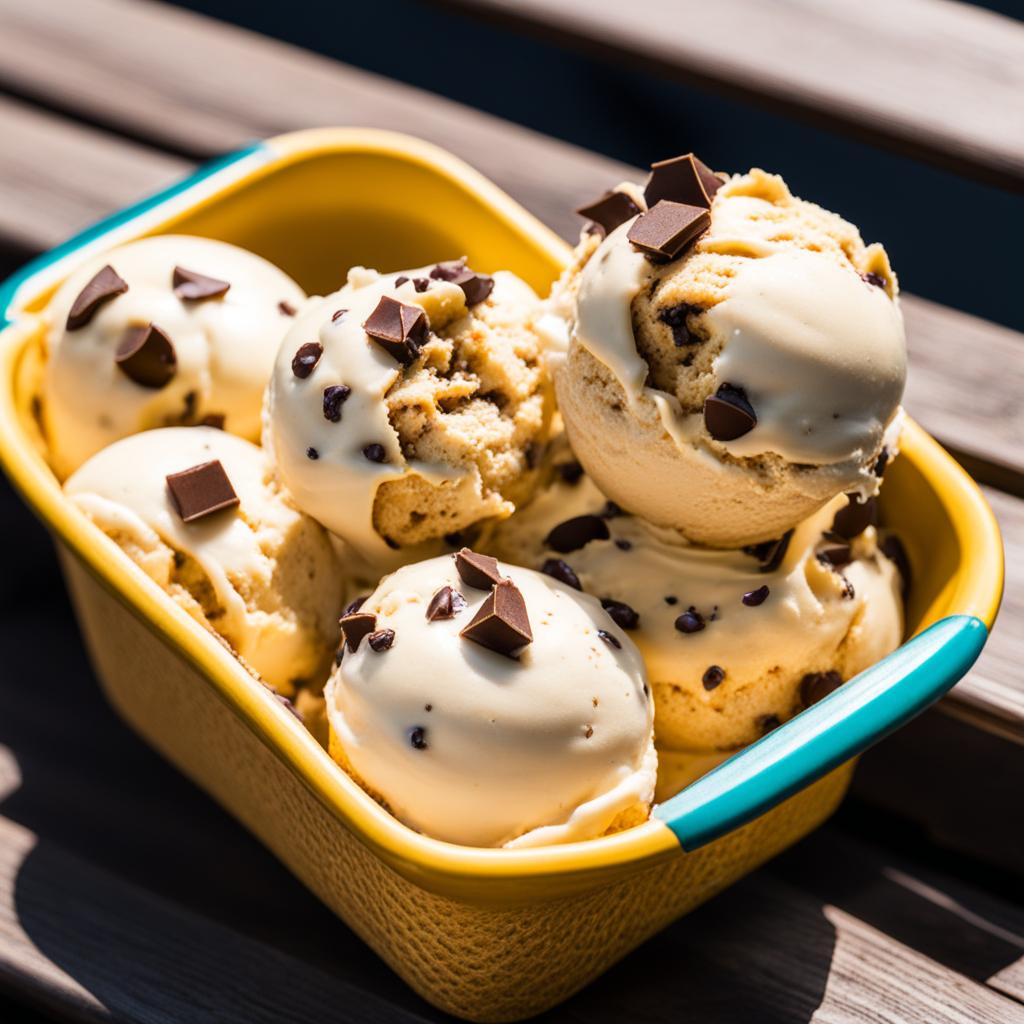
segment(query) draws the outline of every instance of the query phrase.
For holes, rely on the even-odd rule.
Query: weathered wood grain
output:
[[[447,6],[555,40],[789,112],[913,156],[1020,191],[1024,190],[1024,24],[971,5],[940,0],[870,0],[854,4],[839,0],[793,0],[766,4],[751,0],[717,0],[713,3],[643,0],[626,4],[615,0],[442,0]]]

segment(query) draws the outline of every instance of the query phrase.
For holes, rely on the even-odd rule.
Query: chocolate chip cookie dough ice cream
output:
[[[555,376],[559,403],[574,450],[602,491],[624,508],[709,546],[734,547],[770,540],[791,528],[840,493],[855,493],[865,500],[877,491],[876,467],[898,442],[900,404],[906,373],[905,342],[895,279],[881,245],[865,245],[855,227],[833,213],[792,195],[782,178],[757,170],[725,179],[690,156],[655,164],[645,190],[627,183],[580,212],[592,218],[591,230],[583,235],[574,264],[555,289],[551,306],[567,318],[571,339],[567,357]]]
[[[540,302],[528,285],[510,273],[478,274],[458,260],[387,276],[355,267],[342,290],[314,304],[297,320],[282,344],[268,394],[265,445],[273,453],[280,476],[299,506],[343,540],[356,555],[378,568],[410,560],[410,550],[490,519],[505,517],[531,493],[551,420],[553,396],[535,324]]]
[[[42,393],[42,418],[53,467],[62,480],[103,447],[120,438],[154,427],[211,422],[252,441],[259,441],[263,392],[281,339],[306,296],[300,287],[274,265],[254,254],[223,242],[198,237],[160,236],[131,242],[86,263],[59,288],[47,310],[46,367]]]
[[[370,596],[341,619],[345,640],[340,663],[326,690],[332,756],[402,822],[432,837],[472,846],[524,847],[588,839],[638,824],[647,819],[658,765],[652,737],[652,707],[642,660],[631,640],[595,600],[547,576],[465,550],[409,565],[384,578]]]
[[[719,550],[690,545],[676,532],[624,513],[604,497],[569,456],[555,463],[555,482],[526,509],[481,539],[496,556],[538,569],[598,599],[642,652],[655,697],[655,727],[659,746],[697,752],[732,750],[756,739],[895,649],[902,640],[902,615],[899,571],[879,548],[873,501],[859,505],[840,495],[783,537],[742,550]]]
[[[293,506],[272,477],[261,449],[244,440],[208,426],[151,430],[116,442],[91,458],[66,481],[65,494],[185,610],[222,639],[248,667],[283,696],[293,696],[296,686],[323,687],[338,634],[337,619],[344,596],[340,571],[327,532]]]

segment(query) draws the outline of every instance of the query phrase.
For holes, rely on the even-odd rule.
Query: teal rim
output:
[[[12,323],[11,308],[18,292],[25,282],[45,268],[104,235],[206,180],[216,174],[252,155],[268,151],[264,143],[257,141],[239,150],[206,162],[185,178],[97,222],[54,248],[31,260],[0,284],[0,331]]]
[[[989,633],[984,623],[974,616],[954,615],[942,619],[879,662],[682,791],[652,813],[672,830],[684,850],[693,850],[750,821],[902,726],[937,700],[965,675],[980,653]]]

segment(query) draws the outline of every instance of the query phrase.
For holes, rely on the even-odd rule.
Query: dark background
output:
[[[828,131],[640,72],[606,67],[592,59],[508,30],[483,24],[423,0],[396,0],[260,2],[256,0],[185,0],[178,4],[429,90],[638,166],[692,149],[714,168],[740,172],[754,165],[783,174],[796,194],[835,210],[858,225],[866,242],[883,241],[904,289],[1024,331],[1020,278],[1024,265],[1017,235],[1024,226],[1024,203],[1019,197],[843,138]],[[1007,15],[1020,16],[1022,5],[1005,0],[980,5]]]

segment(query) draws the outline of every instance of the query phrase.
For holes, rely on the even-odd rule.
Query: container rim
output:
[[[391,132],[354,128],[299,131],[258,143],[204,168],[167,190],[108,219],[33,262],[0,288],[0,461],[16,488],[52,533],[77,556],[98,581],[193,665],[262,742],[271,748],[339,823],[405,876],[421,884],[566,876],[629,869],[680,852],[680,838],[658,817],[625,832],[583,842],[521,850],[487,849],[459,846],[431,839],[398,822],[337,767],[308,731],[258,685],[223,646],[179,607],[68,500],[19,420],[15,390],[18,366],[31,337],[35,316],[24,309],[88,252],[160,230],[179,212],[212,203],[262,177],[297,162],[339,152],[370,153],[417,164],[484,201],[500,221],[563,266],[569,259],[570,247],[487,179],[447,152],[421,140]],[[945,507],[965,554],[963,571],[954,579],[951,606],[956,613],[991,627],[1002,593],[1002,545],[994,516],[974,482],[934,440],[908,418],[901,454],[916,464]]]

